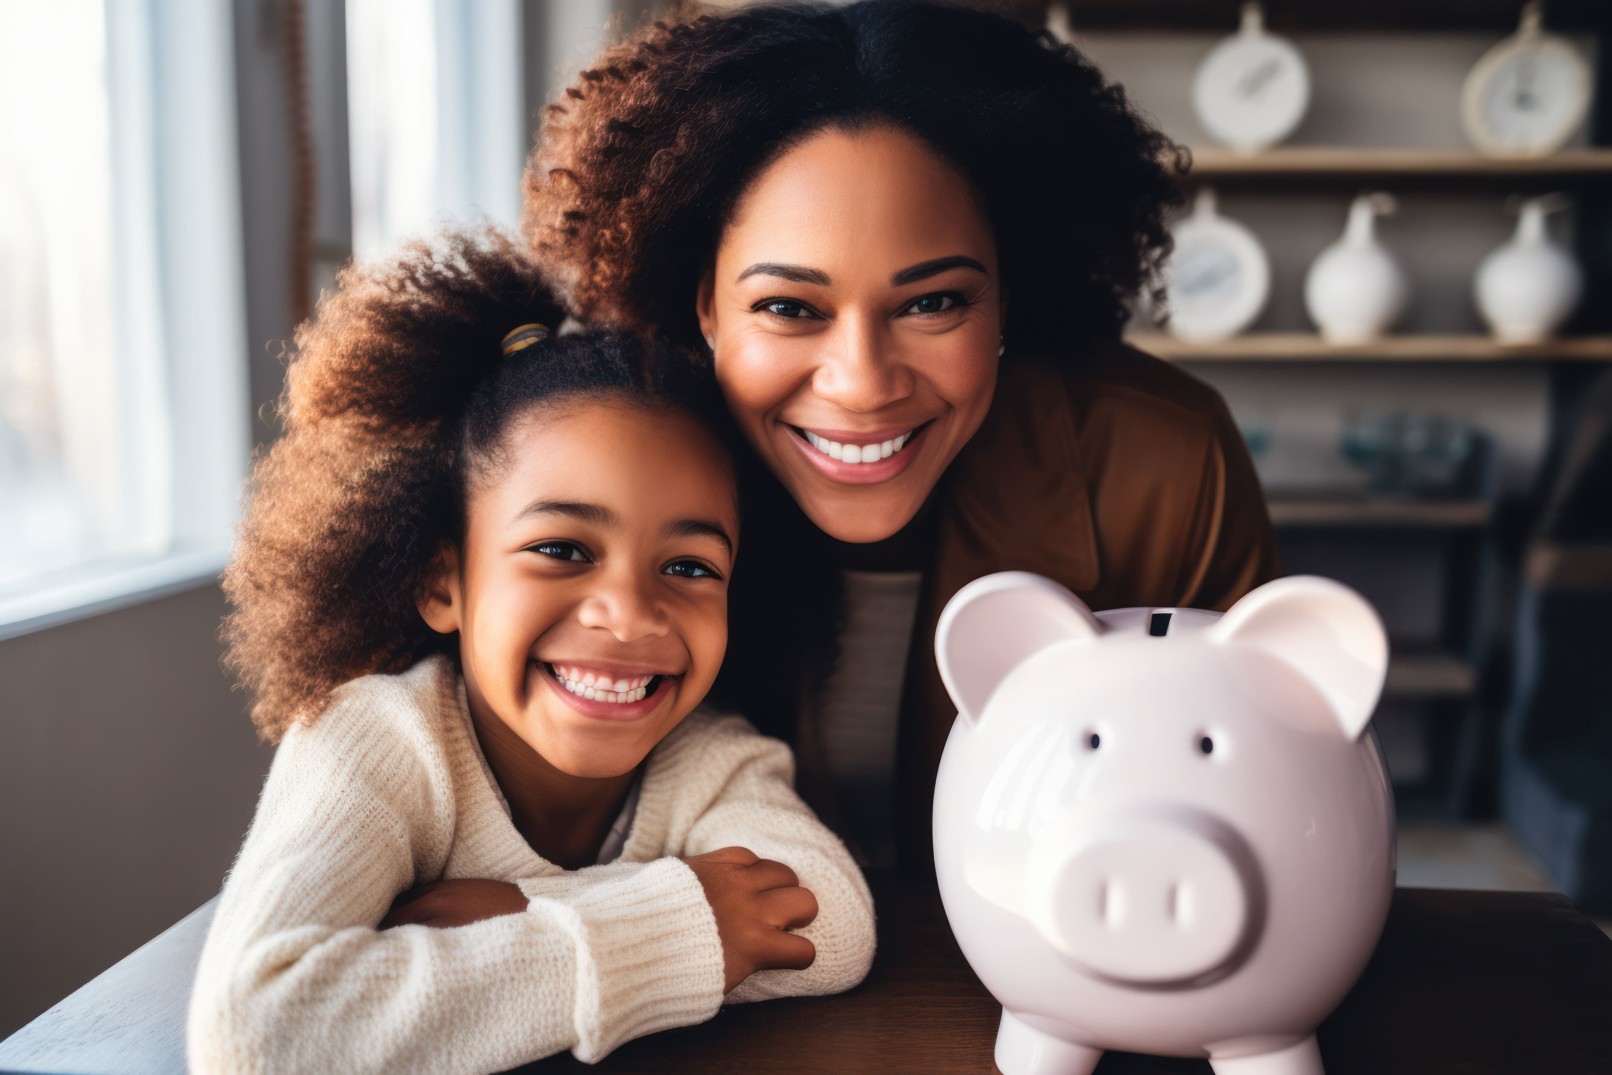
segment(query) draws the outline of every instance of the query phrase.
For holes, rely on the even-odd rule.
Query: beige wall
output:
[[[257,744],[239,694],[233,693],[220,666],[216,632],[225,606],[217,586],[210,585],[0,643],[0,969],[0,1038],[7,1035],[215,894],[247,827],[271,752]]]

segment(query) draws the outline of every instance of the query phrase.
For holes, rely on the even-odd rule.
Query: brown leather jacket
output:
[[[940,613],[959,588],[979,576],[1003,570],[1029,570],[1063,583],[1095,610],[1136,606],[1224,608],[1279,573],[1276,542],[1259,483],[1239,432],[1218,393],[1179,368],[1118,344],[1066,369],[1022,364],[1004,367],[987,421],[951,467],[933,564],[925,574],[902,696],[899,753],[900,830],[916,864],[927,862],[933,779],[955,712],[935,666],[933,640]]]

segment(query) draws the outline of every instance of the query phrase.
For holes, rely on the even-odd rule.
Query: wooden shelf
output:
[[[1398,698],[1468,697],[1475,692],[1477,680],[1476,669],[1470,663],[1445,654],[1411,654],[1391,658],[1383,693]]]
[[[1374,32],[1393,31],[1484,31],[1502,35],[1516,30],[1520,0],[1352,0],[1348,3],[1309,3],[1267,4],[1268,27],[1279,34],[1345,30]],[[1238,0],[1075,0],[1070,5],[1075,32],[1099,31],[1164,32],[1201,31],[1225,35],[1234,32],[1237,22]],[[1547,28],[1558,31],[1592,30],[1605,24],[1604,0],[1551,0],[1547,5]]]
[[[1525,575],[1530,585],[1538,587],[1557,587],[1587,589],[1612,589],[1612,544],[1579,544],[1542,541],[1533,545],[1528,551],[1525,562]]]
[[[1303,497],[1277,496],[1269,500],[1270,515],[1275,525],[1293,527],[1347,527],[1445,529],[1474,529],[1487,525],[1492,516],[1492,505],[1486,500],[1400,500],[1362,497]]]
[[[1192,343],[1158,332],[1144,332],[1127,336],[1127,342],[1158,357],[1181,362],[1266,361],[1296,362],[1309,361],[1572,361],[1601,362],[1612,361],[1612,336],[1566,337],[1538,345],[1502,346],[1486,335],[1394,335],[1360,346],[1331,345],[1317,335],[1306,333],[1257,333],[1210,343]]]
[[[1427,180],[1472,182],[1541,183],[1573,184],[1595,181],[1612,182],[1612,148],[1600,147],[1563,150],[1541,158],[1504,158],[1484,156],[1474,151],[1334,146],[1286,146],[1248,155],[1212,146],[1193,149],[1192,172],[1183,178],[1186,183],[1299,179],[1347,181],[1352,183],[1383,180]]]

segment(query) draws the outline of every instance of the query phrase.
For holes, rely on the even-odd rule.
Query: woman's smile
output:
[[[893,434],[889,428],[862,433],[801,427],[785,424],[784,428],[810,464],[831,480],[851,484],[873,484],[890,480],[905,471],[920,454],[924,441],[923,435],[933,420],[914,426],[903,427]]]
[[[741,431],[811,520],[832,538],[851,543],[882,542],[909,524],[990,409],[1002,345],[1001,300],[993,232],[967,180],[919,139],[891,126],[846,131],[829,128],[801,142],[762,171],[742,195],[696,300],[699,321],[713,349],[716,376]]]

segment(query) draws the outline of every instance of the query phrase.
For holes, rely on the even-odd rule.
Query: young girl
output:
[[[726,643],[726,592],[738,542],[735,485],[727,454],[706,420],[716,408],[703,379],[673,353],[621,335],[550,336],[563,314],[537,270],[502,237],[458,237],[370,271],[349,270],[298,339],[283,403],[286,433],[258,463],[235,561],[227,573],[229,662],[255,694],[254,721],[279,746],[249,834],[225,885],[193,987],[188,1053],[194,1070],[493,1071],[567,1049],[592,1062],[634,1036],[709,1019],[723,1002],[846,990],[864,977],[874,948],[871,899],[853,860],[794,794],[790,753],[737,718],[694,711],[715,677]]]

